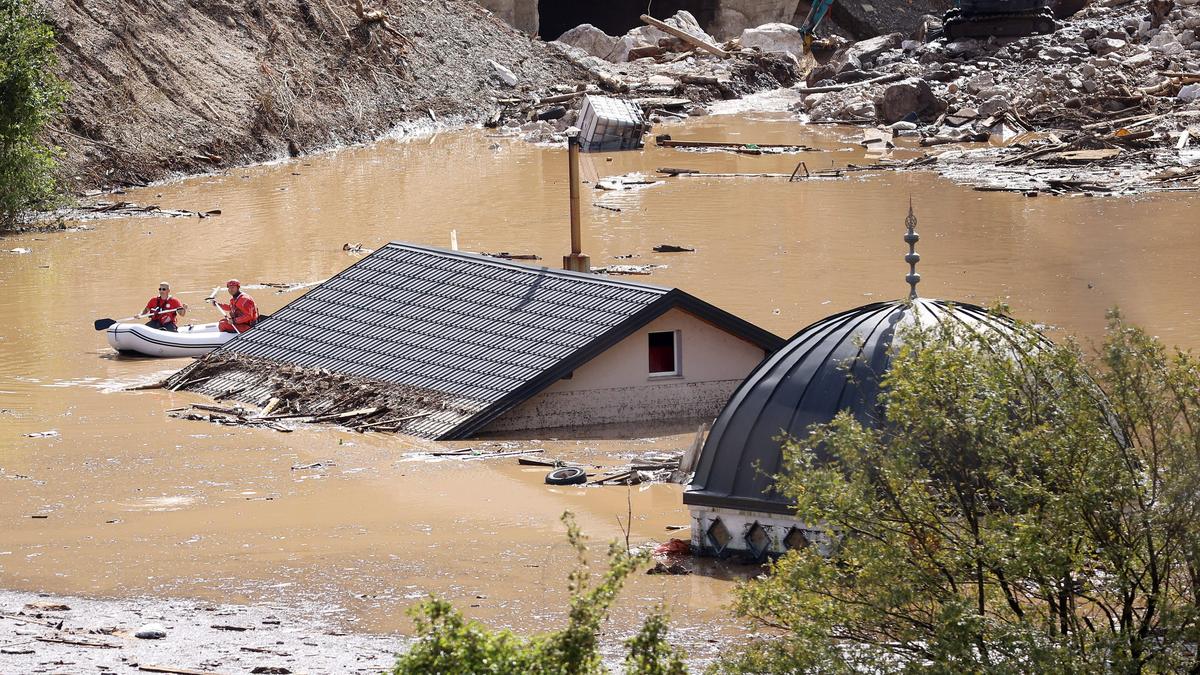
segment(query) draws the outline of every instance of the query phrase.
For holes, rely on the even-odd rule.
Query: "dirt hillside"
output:
[[[52,141],[64,149],[65,173],[76,187],[139,184],[164,177],[277,158],[378,137],[394,127],[454,119],[472,121],[492,115],[495,99],[580,81],[584,74],[557,52],[506,25],[475,4],[464,0],[369,0],[361,16],[346,0],[51,0],[46,5],[58,35],[63,74],[72,86],[63,119],[51,133]],[[515,86],[506,85],[489,59],[509,69],[519,78]]]

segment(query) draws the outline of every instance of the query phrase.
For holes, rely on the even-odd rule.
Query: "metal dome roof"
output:
[[[798,332],[785,346],[758,366],[738,388],[717,419],[702,450],[691,486],[683,495],[686,504],[790,514],[789,500],[773,491],[773,478],[782,468],[781,434],[802,438],[811,424],[829,422],[840,410],[849,409],[861,423],[874,426],[884,418],[877,402],[881,379],[903,339],[903,328],[918,323],[956,321],[991,331],[1011,332],[1014,324],[975,305],[918,298],[870,304],[827,317]]]

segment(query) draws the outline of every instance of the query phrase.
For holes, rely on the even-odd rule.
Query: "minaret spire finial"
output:
[[[914,300],[918,297],[916,287],[921,277],[916,271],[916,265],[920,260],[920,255],[916,253],[915,246],[920,237],[915,229],[917,221],[913,208],[911,195],[909,209],[905,222],[907,230],[903,240],[909,245],[909,253],[905,256],[905,260],[910,266],[909,274],[904,278],[910,286],[909,300]]]

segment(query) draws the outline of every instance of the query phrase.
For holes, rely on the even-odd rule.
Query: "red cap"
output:
[[[236,279],[230,279],[226,284],[227,286],[231,285],[235,285],[240,287],[240,282]]]

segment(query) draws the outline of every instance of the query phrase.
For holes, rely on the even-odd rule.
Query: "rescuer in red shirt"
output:
[[[219,329],[224,332],[231,332],[242,333],[254,326],[258,322],[259,315],[254,299],[240,291],[240,281],[232,279],[227,282],[227,289],[232,299],[229,304],[213,302],[227,312],[227,318],[220,320]]]
[[[187,306],[174,297],[170,296],[170,285],[165,281],[160,283],[158,295],[150,299],[142,312],[143,315],[148,315],[152,318],[146,325],[152,328],[173,332],[177,332],[177,317],[186,313]]]

